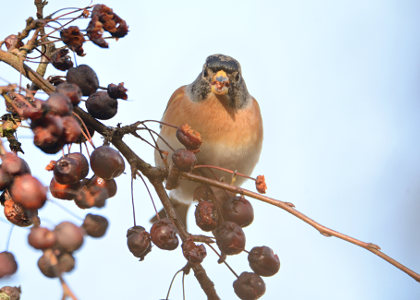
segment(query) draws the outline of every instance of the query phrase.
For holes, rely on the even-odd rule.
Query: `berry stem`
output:
[[[196,165],[195,164],[194,169],[205,168],[217,169],[218,170],[232,174],[234,176],[239,176],[256,181],[256,179],[247,175],[241,173],[236,171],[234,171],[224,168],[218,166],[210,165]]]
[[[6,243],[6,247],[5,251],[8,251],[9,250],[10,242],[13,230],[15,226],[14,224],[11,224],[11,226],[9,230],[8,237]]]
[[[219,258],[220,260],[221,258],[223,262],[232,273],[238,278],[240,277],[237,274],[230,266],[226,261],[227,260],[223,259],[222,254],[221,256],[218,252],[211,244],[207,243],[205,244],[212,249],[216,254]]]
[[[173,275],[172,279],[170,283],[170,286],[169,286],[167,294],[165,300],[168,300],[169,298],[170,292],[174,281],[177,275],[182,271],[183,271],[184,268],[183,268],[179,270],[174,274],[174,277]]]
[[[133,187],[134,176],[131,176],[131,180],[130,184],[131,184],[130,188],[131,192],[131,196],[132,212],[133,216],[134,226],[136,226],[136,221],[135,206],[134,202]]]

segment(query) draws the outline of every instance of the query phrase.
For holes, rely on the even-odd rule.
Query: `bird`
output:
[[[211,165],[250,175],[259,159],[262,148],[263,134],[263,122],[259,105],[255,98],[249,94],[242,72],[240,63],[235,59],[229,56],[221,54],[215,54],[207,57],[201,71],[195,80],[190,84],[182,86],[174,91],[168,102],[161,121],[178,127],[187,124],[201,135],[202,142],[197,157],[197,165]],[[174,206],[178,219],[186,226],[187,211],[193,200],[194,191],[200,184],[182,179],[176,188],[169,191],[169,196]],[[155,152],[155,162],[158,167],[166,167],[167,162],[161,155],[162,151],[166,151],[170,160],[174,149],[184,148],[176,137],[176,128],[169,126],[162,125]],[[224,172],[217,170],[200,168],[193,171],[203,176],[218,180],[227,176]],[[245,178],[237,176],[233,184],[240,186]]]

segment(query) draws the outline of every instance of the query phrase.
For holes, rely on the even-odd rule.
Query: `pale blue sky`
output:
[[[216,53],[231,55],[240,61],[249,92],[259,101],[264,119],[265,132],[262,156],[253,175],[266,174],[269,196],[294,203],[299,210],[325,225],[362,240],[379,244],[386,253],[420,273],[420,236],[418,232],[420,205],[420,37],[420,2],[416,1],[191,1],[110,1],[102,2],[112,7],[131,26],[128,36],[116,42],[110,40],[110,49],[103,50],[93,45],[86,46],[87,57],[78,58],[78,64],[87,63],[97,71],[101,84],[125,82],[130,101],[120,103],[120,116],[106,122],[111,125],[121,122],[126,124],[145,119],[159,119],[172,92],[177,88],[194,80],[208,55]],[[334,238],[325,238],[309,226],[279,209],[254,201],[255,222],[246,229],[247,249],[265,244],[273,248],[281,260],[281,268],[276,276],[265,279],[267,291],[263,299],[377,300],[420,299],[420,285],[407,275],[365,250]],[[127,251],[125,233],[132,224],[129,189],[129,178],[126,174],[118,179],[119,192],[99,213],[108,217],[110,224],[108,235],[100,240],[88,239],[76,256],[78,269],[65,277],[80,299],[164,299],[172,275],[186,263],[180,251],[167,252],[156,248],[140,263]],[[8,280],[0,280],[0,285],[22,285],[23,299],[58,299],[61,294],[58,281],[44,278],[37,269],[36,262],[40,254],[26,246],[26,229],[15,228],[10,246],[20,263],[19,273]],[[8,8],[0,11],[0,38],[22,30],[26,17],[34,15],[33,0],[8,2]],[[233,275],[209,252],[204,264],[222,299],[235,299],[232,287]],[[42,169],[54,156],[42,156],[29,139],[23,139],[27,159],[36,175],[47,185],[51,175]],[[134,185],[138,223],[149,228],[148,219],[153,213],[152,206],[141,182]],[[48,204],[39,212],[48,227],[64,219],[78,221],[53,204]],[[204,295],[193,275],[186,276],[187,299],[203,299]],[[153,161],[153,150],[134,139],[128,139],[131,146],[149,162]],[[237,273],[249,270],[245,254],[227,259]],[[85,6],[87,1],[50,1],[49,12],[64,6]],[[0,77],[19,83],[19,75],[0,63]],[[5,246],[9,226],[0,221],[0,250]],[[177,278],[170,299],[182,299],[181,281]],[[198,234],[192,212],[189,217],[190,230]],[[70,203],[64,203],[79,216],[86,214]]]

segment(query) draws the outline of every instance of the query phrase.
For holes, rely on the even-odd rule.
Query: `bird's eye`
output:
[[[207,77],[208,75],[207,69],[204,69],[202,75],[203,73],[203,77]]]
[[[238,72],[235,76],[235,80],[238,81],[240,80],[240,75]]]

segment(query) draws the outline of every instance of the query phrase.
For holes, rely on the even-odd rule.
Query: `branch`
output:
[[[334,236],[338,238],[354,244],[363,248],[375,254],[404,272],[417,281],[420,282],[420,275],[384,253],[380,249],[380,247],[372,243],[367,243],[346,235],[324,226],[295,209],[292,203],[280,201],[248,190],[204,177],[190,173],[185,173],[185,172],[180,175],[189,180],[207,184],[216,187],[235,193],[248,196],[253,198],[270,204],[279,207],[312,226],[316,229],[323,235],[327,237]]]

